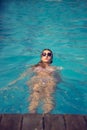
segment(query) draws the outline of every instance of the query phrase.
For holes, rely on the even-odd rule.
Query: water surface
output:
[[[87,2],[86,0],[80,1],[82,0],[72,0],[74,1],[66,0],[38,0],[34,1],[34,0],[30,1],[30,0],[25,1],[23,0],[19,1],[15,0],[12,1],[10,0],[1,2],[0,12],[1,10],[0,23],[0,34],[1,32],[0,41],[0,113],[28,113],[28,105],[29,89],[26,83],[30,75],[29,75],[22,80],[11,86],[8,86],[9,82],[10,82],[19,77],[19,75],[27,69],[31,65],[37,63],[40,59],[40,53],[44,48],[48,48],[53,51],[54,55],[53,65],[59,66],[63,66],[64,69],[61,72],[61,76],[63,80],[57,87],[54,98],[56,103],[55,109],[51,113],[62,113],[87,114],[87,56]],[[39,108],[37,112],[41,112],[41,108]]]

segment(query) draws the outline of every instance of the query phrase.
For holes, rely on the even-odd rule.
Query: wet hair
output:
[[[35,65],[32,67],[36,67],[41,66],[43,68],[47,67],[46,66],[42,60],[40,61]],[[46,50],[50,51],[52,55],[51,58],[50,65],[53,61],[53,52],[49,49],[44,49],[43,51],[42,49],[41,56],[42,58],[42,53]]]

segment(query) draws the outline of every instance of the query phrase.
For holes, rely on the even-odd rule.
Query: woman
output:
[[[52,51],[48,49],[44,49],[41,54],[41,61],[37,64],[32,67],[32,68],[35,73],[35,74],[28,83],[28,86],[32,88],[31,89],[32,92],[30,96],[30,103],[29,110],[31,113],[35,113],[38,106],[41,100],[41,103],[43,100],[43,109],[44,113],[48,113],[52,110],[54,105],[53,101],[53,97],[52,95],[55,89],[57,83],[60,82],[61,79],[58,73],[57,74],[57,69],[59,69],[59,68],[51,66],[50,64],[51,64],[53,59],[53,55]]]
[[[30,113],[35,113],[40,102],[43,102],[43,113],[49,113],[53,108],[54,107],[53,98],[52,93],[53,95],[56,86],[61,80],[61,79],[58,73],[57,74],[57,70],[59,70],[62,68],[58,67],[51,66],[51,64],[53,60],[53,54],[51,50],[49,49],[44,49],[41,54],[41,61],[37,64],[31,67],[31,72],[34,72],[34,76],[32,77],[31,78],[27,83],[31,91],[30,97],[29,100],[30,101],[29,110]],[[29,68],[29,71],[28,71],[23,74],[16,80],[9,84],[10,85],[14,84],[17,81],[21,79],[28,74],[30,70]]]

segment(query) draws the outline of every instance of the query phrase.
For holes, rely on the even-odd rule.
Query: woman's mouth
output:
[[[48,60],[48,58],[45,58],[45,60]]]

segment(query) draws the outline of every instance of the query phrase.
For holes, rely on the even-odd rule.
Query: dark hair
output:
[[[43,68],[45,68],[46,67],[44,63],[45,62],[40,61],[35,65],[32,67],[36,67],[41,66]],[[42,53],[46,50],[50,51],[52,55],[51,58],[50,65],[53,61],[53,52],[49,49],[44,49],[43,51],[42,49],[41,56],[42,58]]]

